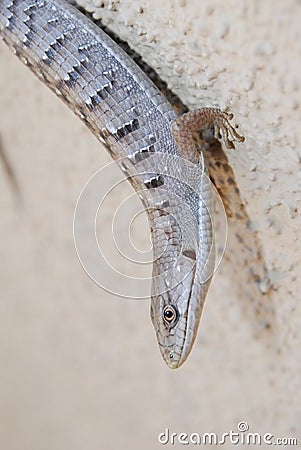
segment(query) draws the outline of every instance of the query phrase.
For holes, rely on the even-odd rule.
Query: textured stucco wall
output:
[[[1,197],[1,255],[0,346],[1,372],[0,435],[1,449],[125,449],[158,448],[157,435],[167,427],[176,432],[225,432],[236,429],[239,421],[246,420],[252,432],[272,433],[276,436],[297,436],[301,443],[300,360],[300,190],[300,141],[301,5],[299,1],[195,1],[80,1],[84,5],[138,52],[159,74],[188,107],[213,106],[230,107],[246,139],[236,150],[227,152],[251,220],[258,233],[272,285],[271,293],[263,297],[252,286],[242,282],[246,268],[235,265],[238,245],[230,233],[227,253],[212,284],[205,307],[198,338],[188,362],[178,372],[167,369],[161,359],[150,322],[147,302],[125,301],[98,289],[83,272],[75,254],[72,237],[72,221],[75,202],[82,187],[95,170],[111,161],[85,127],[0,43],[0,129],[2,144],[15,170],[22,193],[22,203],[17,201],[3,171],[0,181]],[[258,295],[259,309],[248,305],[250,291]],[[137,228],[136,239],[147,241],[147,230]],[[270,328],[266,329],[265,311],[270,318]]]

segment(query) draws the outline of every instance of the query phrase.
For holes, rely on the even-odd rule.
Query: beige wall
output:
[[[245,268],[236,266],[241,250],[235,240],[230,239],[226,256],[213,282],[205,307],[198,338],[190,358],[180,370],[170,371],[161,360],[150,321],[148,301],[121,300],[97,288],[82,270],[73,246],[72,223],[75,203],[83,185],[96,170],[111,160],[81,122],[0,43],[0,129],[2,145],[15,171],[23,196],[19,203],[2,168],[0,183],[1,196],[0,403],[0,448],[8,450],[75,450],[160,448],[156,437],[167,427],[173,432],[226,432],[237,429],[238,422],[247,421],[251,432],[271,433],[278,437],[301,437],[300,376],[300,187],[300,141],[301,5],[297,0],[259,1],[130,1],[103,1],[105,7],[97,9],[97,14],[136,49],[190,108],[209,106],[231,107],[247,141],[235,151],[227,151],[250,216],[259,233],[265,259],[273,285],[271,294],[262,298],[253,285],[243,283]],[[148,230],[138,226],[134,238],[147,243]],[[265,329],[267,311],[271,311],[269,330]],[[136,269],[124,265],[134,276]]]

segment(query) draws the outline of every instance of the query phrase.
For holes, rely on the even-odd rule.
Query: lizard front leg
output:
[[[230,123],[233,117],[233,114],[216,108],[201,108],[194,111],[190,111],[178,117],[178,118],[171,122],[171,132],[177,146],[180,155],[192,162],[197,163],[199,159],[195,134],[201,129],[210,125],[213,124],[215,131],[214,136],[217,140],[222,137],[228,149],[235,148],[233,141],[244,142],[244,137],[238,134],[235,128]]]

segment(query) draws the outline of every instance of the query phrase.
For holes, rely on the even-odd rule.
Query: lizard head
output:
[[[181,366],[185,361],[189,355],[196,337],[202,311],[204,299],[210,283],[210,278],[203,283],[198,273],[196,262],[191,260],[182,254],[178,260],[175,272],[179,275],[185,274],[180,282],[169,290],[162,291],[158,294],[158,287],[167,281],[171,274],[169,270],[161,278],[161,282],[157,279],[153,279],[151,305],[151,317],[155,330],[157,339],[162,356],[168,367],[175,369]]]

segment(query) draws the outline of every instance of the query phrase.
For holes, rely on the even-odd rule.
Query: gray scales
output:
[[[152,233],[154,259],[151,298],[151,316],[162,355],[169,367],[176,368],[183,364],[190,352],[196,336],[204,302],[214,269],[215,248],[212,215],[211,183],[207,173],[207,164],[203,154],[197,146],[195,135],[197,131],[213,124],[217,138],[221,132],[227,147],[233,148],[233,140],[243,140],[229,123],[233,115],[210,107],[184,114],[178,118],[171,105],[129,56],[90,20],[64,0],[3,0],[0,5],[0,35],[15,54],[79,116],[117,162],[139,194],[147,213],[151,230],[163,230],[165,235]]]

